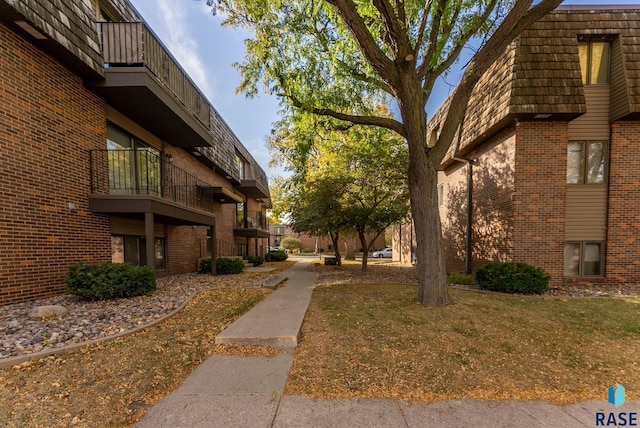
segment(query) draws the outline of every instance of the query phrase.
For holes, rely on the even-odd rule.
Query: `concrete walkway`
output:
[[[282,347],[285,352],[273,358],[228,356],[219,355],[209,358],[192,373],[179,388],[152,408],[136,426],[141,428],[224,427],[325,427],[329,428],[388,427],[548,427],[567,428],[596,426],[596,412],[604,412],[608,418],[609,412],[640,412],[640,401],[630,402],[617,409],[605,401],[606,391],[603,391],[603,400],[584,402],[569,406],[556,406],[543,402],[511,401],[488,401],[467,399],[412,405],[402,401],[386,399],[313,399],[306,397],[283,395],[286,379],[293,362],[293,350],[297,343],[301,325],[318,275],[304,271],[309,261],[298,263],[282,275],[287,278],[284,286],[278,289],[239,319],[216,338],[216,343],[260,344]]]

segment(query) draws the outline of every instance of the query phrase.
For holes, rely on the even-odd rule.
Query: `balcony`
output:
[[[151,212],[158,217],[160,221],[170,224],[215,225],[213,210],[215,203],[237,203],[240,198],[225,189],[208,185],[187,172],[173,165],[169,158],[159,155],[152,150],[92,150],[90,154],[91,184],[90,207],[92,212],[107,214],[116,214],[134,217],[139,217]]]
[[[98,23],[105,68],[105,80],[86,82],[89,87],[104,98],[111,105],[125,115],[173,145],[188,149],[211,146],[213,139],[210,129],[212,110],[209,102],[152,32],[143,23],[109,22]]]
[[[236,223],[233,232],[235,236],[254,238],[267,238],[270,236],[268,231],[266,214],[265,216],[262,212],[254,211],[249,211],[246,216],[242,216],[236,220]]]

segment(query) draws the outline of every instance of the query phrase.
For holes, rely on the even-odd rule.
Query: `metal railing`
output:
[[[243,229],[255,229],[268,230],[267,225],[267,220],[266,215],[259,211],[250,211],[246,213],[248,215],[236,219],[236,228]]]
[[[233,257],[237,256],[237,246],[226,241],[219,239],[216,242],[216,253],[217,257]]]
[[[210,127],[211,108],[206,98],[198,89],[178,63],[158,39],[154,36],[153,32],[142,23],[136,22],[98,22],[100,34],[102,51],[106,67],[127,67],[145,66],[167,89],[171,93],[208,128]]]
[[[169,159],[163,156],[159,156],[150,150],[90,150],[91,192],[95,194],[136,195],[146,194],[154,196],[193,208],[209,212],[213,211],[214,201],[208,196],[206,189],[210,186],[184,170],[173,165]]]

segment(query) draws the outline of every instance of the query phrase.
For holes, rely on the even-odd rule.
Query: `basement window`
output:
[[[112,263],[129,263],[133,265],[142,266],[147,265],[146,254],[146,238],[137,236],[112,235]],[[166,268],[165,246],[165,242],[164,238],[154,238],[154,253],[155,257],[154,266],[157,270]]]
[[[603,242],[566,242],[564,252],[564,277],[603,277]]]

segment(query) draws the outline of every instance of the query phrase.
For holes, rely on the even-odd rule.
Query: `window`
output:
[[[238,244],[238,256],[243,256],[243,257],[248,255],[248,249],[247,244]]]
[[[564,255],[564,276],[569,277],[599,277],[603,276],[603,243],[599,242],[569,242],[565,244]]]
[[[607,41],[590,41],[579,41],[579,54],[582,77],[583,85],[605,84],[609,84],[610,43]]]
[[[112,238],[112,263],[129,263],[135,265],[142,266],[147,264],[146,255],[146,238],[134,236],[113,235]],[[156,269],[163,269],[166,267],[165,258],[165,240],[162,238],[154,238],[154,247],[155,261],[154,265]]]
[[[437,186],[437,194],[438,206],[440,207],[444,206],[443,205],[444,185],[442,184]]]
[[[238,154],[236,154],[236,163],[239,173],[239,178],[242,179],[248,178],[246,176],[246,161]]]
[[[243,203],[240,203],[236,204],[236,223],[237,227],[244,228],[245,226],[245,204]]]
[[[571,142],[568,144],[567,157],[567,171],[566,175],[568,184],[601,184],[605,182],[606,148],[607,146],[605,142]]]
[[[161,163],[160,152],[127,132],[111,124],[107,124],[107,142],[109,169],[110,194],[150,194],[158,196],[161,194]]]

